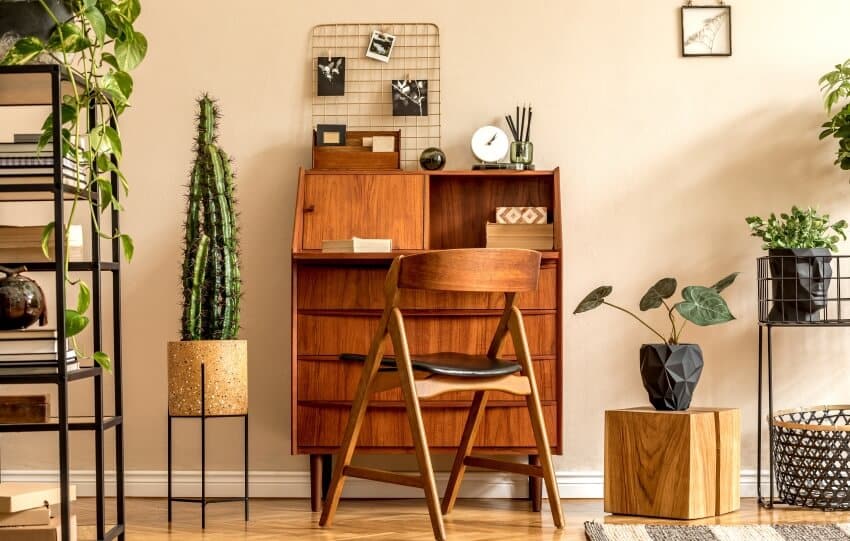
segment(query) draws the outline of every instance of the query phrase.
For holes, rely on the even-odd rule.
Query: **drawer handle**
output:
[[[308,205],[310,206],[306,206],[303,210],[304,213],[310,213],[315,211],[315,205]]]

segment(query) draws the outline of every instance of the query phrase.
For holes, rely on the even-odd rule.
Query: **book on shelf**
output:
[[[354,237],[350,239],[340,240],[322,240],[322,253],[388,253],[392,251],[392,239],[371,239]]]
[[[0,338],[0,356],[18,354],[56,354],[58,350],[58,344],[55,336],[52,338],[44,338],[38,339],[25,337],[14,339],[6,339]],[[66,351],[70,346],[66,339]]]
[[[554,245],[554,224],[550,223],[544,224],[502,224],[487,222],[486,227],[486,248],[515,248],[539,250],[552,250]]]
[[[11,364],[19,364],[45,362],[57,363],[57,352],[47,353],[26,353],[7,353],[0,354],[0,367],[7,366]],[[65,361],[70,362],[76,359],[76,354],[73,348],[65,351]]]
[[[41,138],[42,133],[13,133],[13,142],[17,144],[26,143],[38,143]],[[52,138],[48,141],[52,142]]]
[[[52,338],[55,340],[57,336],[57,331],[54,329],[23,329],[19,330],[0,330],[0,341],[13,340],[38,340]]]
[[[55,505],[61,503],[60,486],[56,483],[1,482],[0,487],[0,513],[13,513],[41,507],[47,505]],[[69,501],[76,501],[76,485],[69,485]]]
[[[32,363],[18,366],[14,365],[9,367],[0,364],[0,377],[5,376],[19,376],[42,375],[54,375],[59,374],[59,365],[55,362],[38,364]],[[66,372],[73,372],[82,368],[78,361],[69,361],[66,365]]]
[[[46,261],[41,245],[41,237],[44,226],[0,226],[0,261],[7,263],[41,261]],[[69,231],[68,248],[72,260],[84,258],[83,250],[84,238],[82,226],[73,224]],[[55,232],[48,241],[48,252],[53,254],[55,246]]]
[[[47,170],[52,174],[54,165],[52,154],[41,154],[37,155],[33,154],[15,153],[0,153],[0,173],[6,174],[10,169],[14,169],[18,168],[25,171],[34,170],[38,171]],[[66,174],[75,173],[79,170],[86,171],[87,167],[80,168],[77,163],[68,158],[63,158],[62,164]]]
[[[52,509],[46,504],[36,508],[10,513],[0,513],[0,528],[27,526],[41,526],[50,524],[53,513]],[[1,531],[0,533],[0,539],[3,539]]]
[[[48,524],[30,526],[10,527],[0,529],[0,540],[5,541],[60,541],[62,538],[61,519],[56,516],[49,519]],[[70,532],[69,539],[72,541],[77,541],[77,520],[76,515],[72,514],[70,518]]]

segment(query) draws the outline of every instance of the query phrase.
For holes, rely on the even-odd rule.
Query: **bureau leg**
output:
[[[542,507],[542,479],[537,477],[529,476],[529,499],[532,505],[532,510],[535,512],[540,512]],[[530,465],[539,466],[540,462],[538,455],[528,455],[528,461]]]
[[[311,509],[313,512],[317,512],[321,510],[321,505],[323,500],[322,487],[322,455],[314,455],[312,454],[309,456],[310,460],[310,477],[311,499]]]
[[[333,471],[333,454],[326,454],[321,456],[321,498],[323,502],[329,490]]]

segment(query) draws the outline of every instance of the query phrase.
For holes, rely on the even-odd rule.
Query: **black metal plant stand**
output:
[[[202,362],[200,374],[201,404],[200,415],[171,415],[169,410],[168,420],[168,523],[172,521],[172,502],[196,503],[201,505],[201,525],[205,530],[206,522],[206,505],[216,503],[243,502],[244,508],[244,521],[249,521],[249,457],[248,414],[212,415],[206,415],[205,376],[205,366]],[[243,417],[244,451],[244,497],[206,497],[206,421],[210,418],[234,418]],[[172,420],[178,418],[200,419],[201,425],[201,497],[172,497]]]
[[[777,443],[774,432],[774,386],[773,329],[785,327],[850,327],[850,306],[841,306],[850,301],[850,297],[842,297],[842,289],[850,292],[850,284],[842,283],[850,280],[850,256],[822,255],[809,256],[789,255],[770,255],[758,259],[757,267],[759,324],[758,349],[758,415],[757,460],[757,490],[758,502],[762,507],[771,508],[776,505],[789,503],[783,496],[781,488],[777,499],[776,458]],[[767,422],[768,442],[769,489],[765,495],[762,486],[763,474],[762,470],[763,430]],[[802,505],[827,509],[817,503]],[[765,415],[765,389],[767,393],[766,401],[767,415]],[[767,350],[765,363],[765,344]]]
[[[67,334],[63,316],[66,301],[63,265],[66,248],[61,236],[57,232],[54,253],[54,261],[16,263],[12,266],[25,265],[30,272],[54,272],[56,290],[54,318],[56,322],[57,347],[56,374],[4,375],[0,370],[0,385],[37,384],[52,384],[57,386],[58,402],[58,417],[46,423],[0,424],[0,432],[58,432],[59,451],[60,518],[62,526],[61,541],[71,541],[69,438],[70,431],[93,431],[95,446],[96,540],[125,539],[123,413],[122,384],[121,270],[119,238],[111,240],[108,260],[102,260],[100,241],[92,241],[90,260],[69,263],[70,272],[91,274],[91,302],[93,346],[94,351],[103,351],[103,273],[111,276],[112,302],[112,362],[114,397],[114,415],[104,415],[103,387],[104,373],[100,366],[94,365],[68,371],[65,360]],[[0,107],[50,106],[53,117],[52,153],[53,159],[51,175],[34,175],[26,180],[31,182],[0,183],[3,203],[36,202],[52,203],[54,222],[58,231],[65,218],[64,204],[76,196],[88,197],[84,190],[63,182],[62,127],[62,84],[70,84],[59,65],[30,65],[26,66],[0,66],[0,76],[7,100],[0,100]],[[107,530],[105,515],[105,480],[104,439],[107,429],[114,431],[115,443],[116,523]],[[93,379],[93,416],[83,417],[71,416],[69,412],[70,382]],[[91,212],[91,239],[99,239],[101,212]],[[109,174],[113,197],[118,198],[121,192],[117,173]],[[119,215],[113,204],[108,231],[119,228]],[[96,108],[93,102],[87,113],[90,127],[98,121]],[[98,184],[92,184],[90,196],[94,204],[99,204]]]

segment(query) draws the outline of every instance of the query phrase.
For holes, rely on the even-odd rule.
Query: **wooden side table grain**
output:
[[[605,411],[605,511],[609,513],[680,519],[696,519],[728,513],[740,509],[740,411],[736,409],[716,408],[695,408],[682,412],[657,411],[651,407]]]

